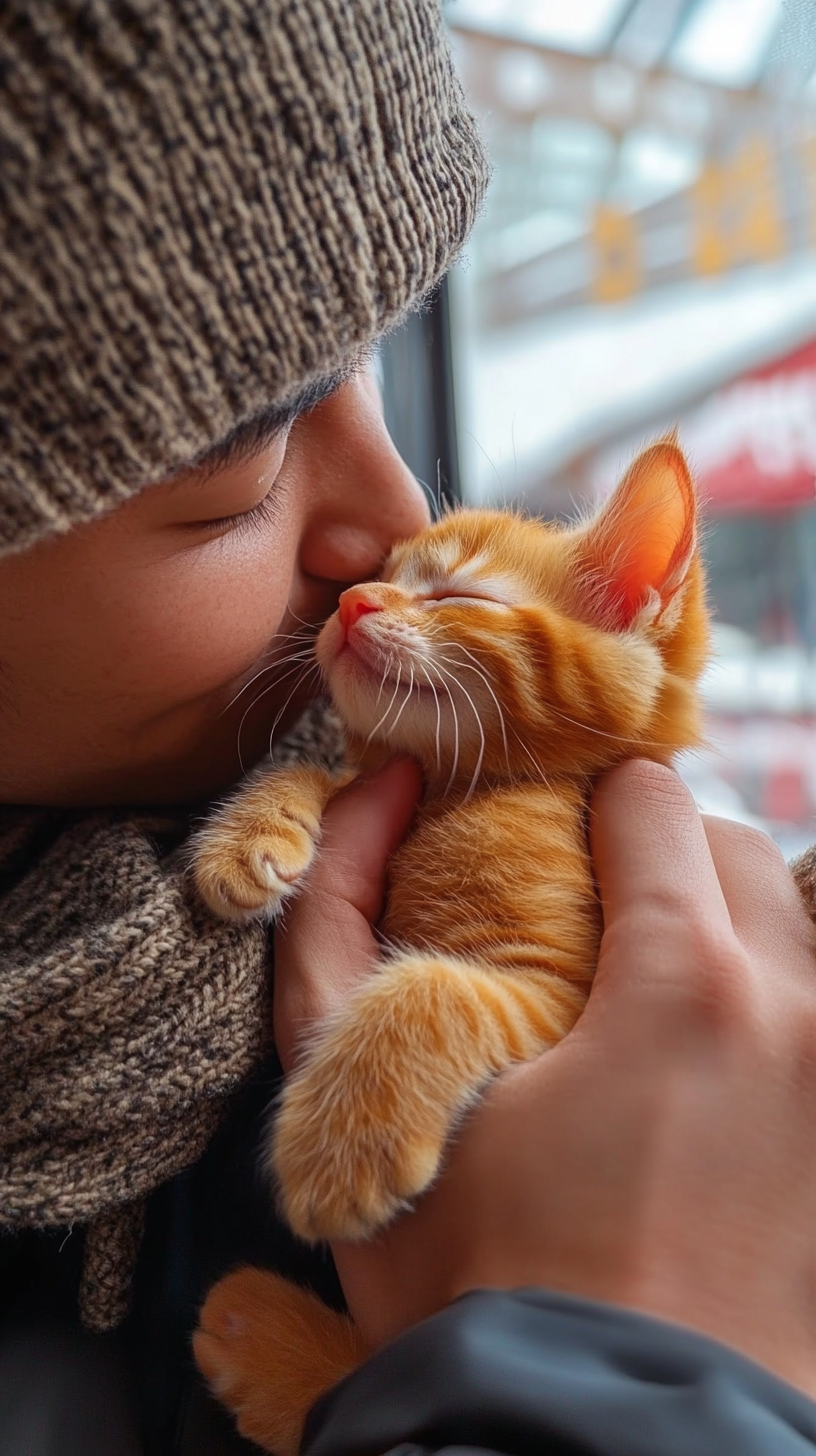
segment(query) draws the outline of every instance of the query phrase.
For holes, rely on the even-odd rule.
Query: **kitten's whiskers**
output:
[[[485,752],[486,740],[484,731],[479,713],[473,700],[459,679],[452,673],[448,672],[436,661],[435,665],[438,671],[451,679],[467,699],[473,711],[480,736],[480,748],[473,776],[463,803],[467,803],[473,795],[480,774]],[[458,730],[456,745],[457,752],[453,772],[447,788],[452,784],[458,762]],[[453,705],[453,696],[449,693]]]
[[[272,734],[283,713],[294,695],[311,670],[316,669],[317,665],[311,653],[305,664],[297,663],[286,672],[279,676],[275,676],[271,682],[253,698],[244,711],[238,727],[237,738],[237,753],[240,767],[242,774],[246,771],[240,747],[240,743],[243,727],[249,714],[268,693],[285,681],[295,673],[299,674],[282,710],[278,714],[273,725]],[[276,665],[274,665],[264,671],[274,672]]]
[[[428,659],[423,656],[421,660],[424,668],[428,684],[434,696],[436,707],[436,717],[435,748],[437,773],[441,776],[442,771],[441,758],[441,709],[438,694],[430,675]]]
[[[644,739],[638,736],[631,737],[618,734],[610,733],[571,717],[553,704],[549,702],[548,709],[561,719],[569,724],[592,734],[629,747],[659,748],[666,746],[655,741]]]
[[[414,684],[414,671],[413,664],[409,662],[410,672],[410,682],[404,698],[395,718],[388,731],[392,733],[396,727],[399,720],[412,693]]]
[[[383,725],[388,717],[396,699],[399,691],[402,669],[401,664],[397,663],[398,671],[394,691],[385,712],[369,734],[365,742],[365,746],[369,745],[376,734]]]
[[[519,734],[515,728],[511,724],[511,729],[520,746],[530,759],[536,769],[543,784],[548,787],[549,783],[546,773],[539,761],[535,757]]]
[[[258,679],[284,665],[299,658],[305,658],[313,654],[314,646],[313,641],[309,646],[304,645],[301,651],[297,653],[291,653],[277,661],[268,664],[260,669],[235,695],[218,716],[223,716]],[[302,634],[278,634],[290,636],[294,640],[304,641]],[[271,656],[276,649],[271,648],[263,656]]]
[[[285,713],[292,699],[309,678],[312,673],[317,673],[319,679],[319,666],[315,660],[310,666],[303,668],[284,704],[276,716],[270,731],[269,742],[269,754],[272,755],[274,734],[279,722]]]
[[[378,691],[376,703],[380,702],[382,696],[385,683],[390,671],[393,660],[392,654],[389,654],[385,667]]]
[[[486,673],[477,665],[469,668],[476,673],[484,683],[496,706],[499,718],[508,773],[512,775],[504,715],[499,701],[492,687]],[[444,645],[458,648],[466,653],[473,663],[477,664],[478,660],[473,655],[460,641],[455,643],[445,643]],[[453,666],[458,665],[467,668],[469,664],[459,664],[448,658],[441,659]]]

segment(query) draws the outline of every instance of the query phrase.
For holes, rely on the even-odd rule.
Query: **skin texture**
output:
[[[332,1246],[351,1312],[367,1348],[374,1348],[470,1288],[539,1285],[606,1301],[687,1326],[729,1345],[816,1397],[816,1317],[811,1296],[816,1269],[812,1232],[816,1218],[816,1167],[812,1156],[816,1074],[816,987],[813,928],[778,850],[756,830],[699,815],[687,790],[670,768],[632,761],[605,775],[594,795],[590,830],[605,924],[598,969],[586,1012],[563,1043],[536,1061],[512,1069],[494,1084],[454,1143],[443,1176],[418,1207],[370,1244]],[[383,904],[385,859],[409,822],[419,788],[414,765],[395,761],[375,779],[347,789],[328,807],[325,832],[332,853],[323,857],[277,938],[276,1036],[290,1067],[311,1024],[342,1003],[378,952],[372,929]],[[212,1332],[222,1345],[253,1339],[249,1321]]]
[[[812,1126],[816,1071],[816,996],[813,929],[777,848],[754,830],[698,815],[689,794],[669,768],[632,762],[610,773],[593,798],[592,838],[605,922],[599,965],[587,1010],[571,1035],[547,1056],[500,1079],[457,1143],[445,1177],[417,1211],[371,1249],[344,1248],[339,1259],[354,1316],[376,1343],[467,1288],[541,1284],[635,1308],[703,1331],[761,1362],[811,1395],[816,1394],[816,1323],[812,1303],[816,1193]],[[282,963],[297,985],[304,975],[289,941]],[[518,1139],[536,1155],[523,1160],[511,1151]],[[391,1278],[390,1311],[381,1291]]]
[[[360,373],[253,456],[211,473],[204,469],[146,490],[108,516],[0,562],[0,703],[3,751],[0,757],[0,802],[75,805],[194,802],[226,788],[266,751],[273,722],[295,679],[268,670],[271,662],[288,654],[301,620],[318,625],[333,610],[343,587],[376,574],[394,539],[421,529],[429,517],[424,495],[389,441],[373,379]],[[268,495],[271,509],[253,517],[234,515],[249,512]],[[268,686],[266,694],[240,723],[254,695]],[[236,701],[232,701],[263,669],[267,672]]]

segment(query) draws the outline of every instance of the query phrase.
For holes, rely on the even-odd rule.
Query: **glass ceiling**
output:
[[[762,73],[781,19],[782,0],[706,0],[691,11],[668,55],[669,65],[697,78],[732,87],[747,87],[756,82]]]
[[[451,20],[458,25],[469,26],[516,39],[531,41],[559,49],[591,53],[603,49],[619,19],[629,4],[629,0],[455,0],[449,11]]]
[[[453,24],[576,53],[600,55],[613,46],[637,64],[661,64],[689,76],[733,88],[750,87],[760,78],[771,55],[782,21],[783,0],[634,0],[555,0],[453,0],[448,13]]]
[[[708,158],[752,127],[762,132],[783,95],[803,97],[796,116],[816,145],[816,127],[805,87],[810,75],[816,100],[816,0],[537,0],[451,0],[446,13],[455,30],[481,31],[506,43],[460,38],[496,166],[487,206],[471,245],[472,271],[461,278],[462,316],[472,309],[474,374],[463,448],[469,477],[486,499],[496,488],[496,470],[507,492],[533,478],[555,478],[584,449],[681,407],[690,396],[812,336],[816,327],[816,261],[805,218],[809,200],[794,195],[786,169],[798,130],[785,131],[779,186],[793,240],[788,258],[713,278],[697,278],[691,248],[693,230],[688,193]],[[638,291],[607,309],[592,307],[592,222],[600,201],[634,222],[644,274]],[[780,65],[788,79],[780,90]]]

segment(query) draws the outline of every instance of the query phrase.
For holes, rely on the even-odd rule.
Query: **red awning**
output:
[[[683,433],[697,470],[703,494],[713,511],[784,510],[816,500],[816,342],[812,342],[790,355],[751,372],[716,393],[690,417]]]

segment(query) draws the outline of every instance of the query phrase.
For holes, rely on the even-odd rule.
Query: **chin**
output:
[[[371,660],[347,641],[336,618],[331,618],[317,641],[316,655],[328,693],[345,726],[358,738],[384,745],[393,753],[407,753],[418,761],[429,771],[439,767],[439,752],[449,762],[456,735],[450,703],[439,693],[403,674],[398,689],[393,677],[385,681],[383,661]],[[463,762],[478,751],[479,742],[469,723],[463,721],[460,712],[458,729],[459,751]]]
[[[321,662],[323,677],[334,705],[347,727],[360,736],[367,737],[374,729],[383,712],[382,695],[378,694],[380,680],[374,683],[372,670],[345,643],[328,663]],[[379,712],[375,711],[379,701],[381,705]]]
[[[315,654],[326,686],[336,709],[348,729],[363,739],[373,735],[380,741],[387,742],[394,750],[417,751],[408,746],[416,737],[416,704],[394,700],[392,720],[399,708],[404,708],[394,734],[378,735],[376,730],[383,717],[394,692],[393,684],[383,684],[383,664],[370,660],[348,642],[336,614],[325,625],[317,640]]]

